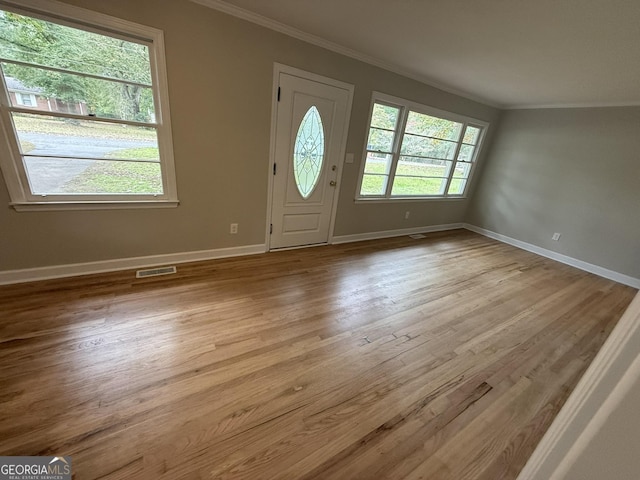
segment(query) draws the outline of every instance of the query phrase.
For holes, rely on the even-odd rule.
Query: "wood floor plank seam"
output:
[[[0,455],[72,455],[76,480],[250,479],[345,479],[514,480],[637,290],[464,230],[431,233],[418,240],[402,237],[183,264],[175,275],[137,280],[131,272],[118,272],[0,287]]]

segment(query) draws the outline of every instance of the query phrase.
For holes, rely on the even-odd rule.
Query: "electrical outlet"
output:
[[[231,224],[230,225],[230,234],[237,234],[238,232],[238,225],[237,223],[233,223]]]
[[[554,233],[552,237],[552,240],[555,241],[559,241],[561,236],[561,233]]]
[[[410,211],[406,211],[405,214],[405,219],[409,219],[410,215]]]

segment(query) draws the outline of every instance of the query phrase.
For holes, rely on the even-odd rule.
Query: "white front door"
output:
[[[337,183],[341,169],[348,127],[349,108],[352,90],[322,82],[315,76],[311,79],[288,73],[280,72],[278,77],[279,83],[279,98],[276,115],[270,247],[272,249],[327,243],[338,190]]]

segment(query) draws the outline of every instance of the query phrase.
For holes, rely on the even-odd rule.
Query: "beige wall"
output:
[[[409,204],[357,205],[353,202],[364,139],[371,92],[376,90],[492,122],[500,114],[497,110],[441,91],[392,73],[334,53],[184,0],[66,0],[72,4],[162,29],[165,36],[179,200],[182,204],[176,209],[130,210],[67,212],[16,212],[8,207],[9,198],[3,181],[0,188],[0,270],[5,270],[119,258],[220,248],[263,243],[266,223],[273,63],[279,62],[354,84],[355,94],[347,151],[355,153],[357,162],[345,165],[340,192],[335,234],[340,235],[462,221],[467,201],[425,202]],[[228,232],[230,222],[239,223],[239,234],[231,236]],[[410,220],[403,220],[406,209],[413,211]]]
[[[499,132],[489,152],[467,216],[468,222],[492,231],[640,279],[640,107],[613,108],[553,109],[506,111],[501,118]],[[550,239],[555,231],[563,234],[558,243]]]

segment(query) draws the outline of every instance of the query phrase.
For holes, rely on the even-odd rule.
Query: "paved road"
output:
[[[30,151],[29,155],[54,155],[103,158],[108,154],[118,150],[127,148],[154,147],[155,143],[151,141],[90,138],[84,137],[24,132],[20,134],[20,139],[28,141],[35,145],[35,149]],[[64,193],[64,185],[96,162],[93,160],[43,159],[32,159],[26,158],[27,168],[32,190],[34,194],[53,193]]]

